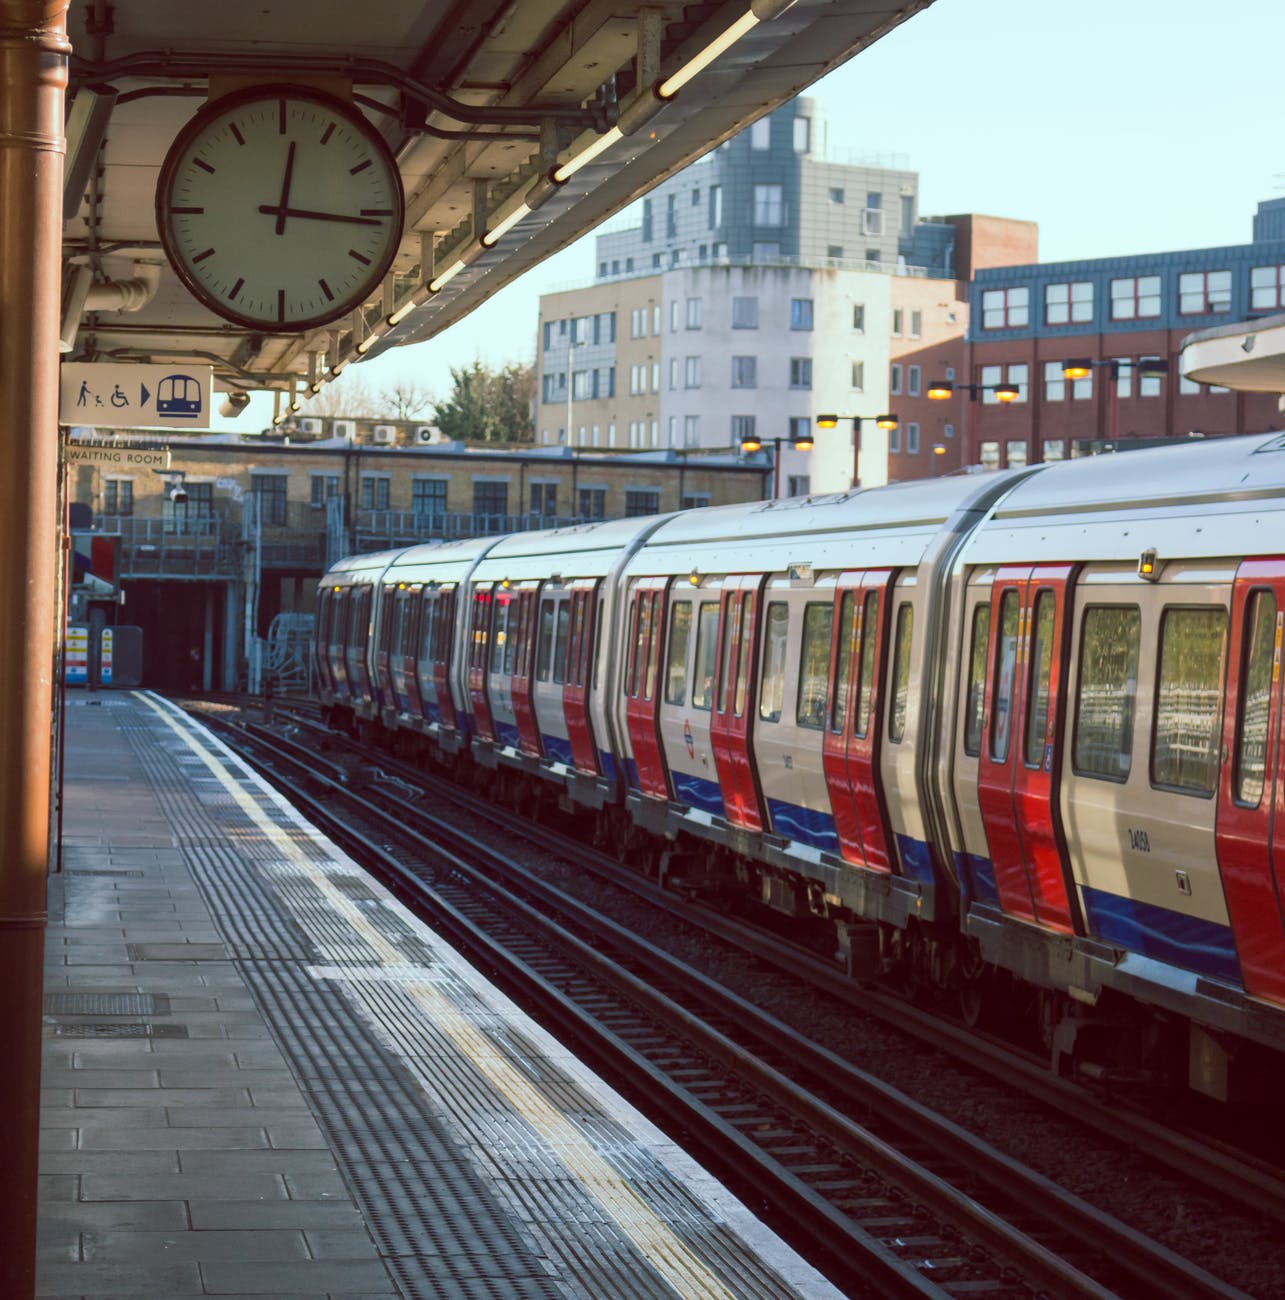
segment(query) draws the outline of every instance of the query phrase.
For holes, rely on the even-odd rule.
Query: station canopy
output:
[[[931,0],[734,0],[724,4],[621,0],[227,0],[72,0],[68,29],[72,44],[64,237],[63,351],[73,360],[212,363],[217,390],[315,390],[350,363],[435,336],[528,270],[859,52]],[[262,85],[312,88],[339,99],[377,131],[395,161],[404,193],[404,214],[390,267],[337,319],[275,327],[230,319],[189,287],[205,249],[188,253],[198,265],[180,279],[159,233],[174,193],[158,205],[158,183],[170,148],[208,104]],[[284,248],[305,225],[314,238],[333,228],[317,219],[301,173],[246,210],[270,249]],[[214,192],[251,183],[222,162]]]

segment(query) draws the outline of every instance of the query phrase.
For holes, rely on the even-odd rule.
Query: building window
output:
[[[1231,307],[1231,273],[1227,270],[1182,273],[1179,277],[1179,311],[1181,315],[1220,314],[1229,312]]]
[[[784,212],[783,193],[783,186],[779,184],[755,184],[753,191],[753,224],[757,226],[782,226]]]
[[[794,389],[810,389],[812,385],[812,358],[791,358],[789,373],[789,388]]]
[[[810,495],[810,475],[788,475],[787,480],[787,497],[800,497]]]
[[[922,310],[911,310],[910,319],[910,337],[915,339],[922,337]]]
[[[1162,376],[1158,374],[1140,374],[1138,378],[1138,393],[1140,397],[1159,397],[1162,392]],[[1140,358],[1137,364],[1140,368],[1156,358]]]
[[[722,213],[722,185],[711,185],[708,192],[708,226],[711,230],[721,226],[723,218]]]
[[[1042,446],[1043,458],[1044,462],[1062,461],[1065,457],[1065,439],[1045,439]]]
[[[1161,308],[1161,282],[1159,274],[1150,276],[1124,277],[1111,280],[1110,284],[1111,314],[1111,320],[1127,320],[1159,317]]]
[[[731,324],[733,329],[757,329],[759,317],[758,308],[758,299],[754,297],[733,297],[732,302]]]
[[[752,389],[757,387],[756,370],[756,356],[732,356],[731,388]]]
[[[605,518],[605,507],[606,489],[599,487],[580,487],[578,491],[578,514],[581,518],[591,520],[599,520]]]
[[[587,400],[594,396],[593,389],[593,380],[594,372],[586,370],[572,373],[572,400]]]
[[[658,361],[651,364],[650,377],[650,390],[653,394],[660,392],[660,366]]]
[[[133,481],[126,479],[108,479],[104,481],[102,514],[120,516],[131,516],[133,512]]]
[[[731,435],[733,443],[737,444],[755,436],[756,416],[752,415],[731,415]]]
[[[529,486],[529,513],[532,517],[546,519],[556,518],[557,512],[556,500],[557,492],[557,483],[549,483],[531,482]]]
[[[895,337],[902,337],[904,332],[904,309],[897,308],[892,311],[892,335]]]
[[[762,117],[752,124],[750,130],[750,145],[753,150],[766,150],[770,148],[771,121],[769,117]]]
[[[446,480],[414,479],[412,483],[412,511],[417,517],[439,518],[446,513],[448,484]]]
[[[809,417],[790,417],[788,428],[791,441],[806,440],[811,439],[811,421]]]
[[[918,365],[908,365],[907,370],[907,395],[914,397],[921,396],[922,368]]]
[[[900,234],[909,235],[914,227],[915,199],[913,195],[900,195]]]
[[[267,475],[251,474],[251,490],[258,496],[261,523],[280,526],[285,524],[287,515],[287,475]],[[191,517],[192,488],[188,487],[188,517]]]
[[[507,516],[507,499],[508,483],[501,481],[475,481],[473,485],[473,513],[477,516],[485,516],[491,518]]]
[[[791,299],[790,320],[790,326],[791,330],[811,331],[813,327],[813,299]]]
[[[920,450],[920,425],[916,422],[908,422],[906,428],[906,450],[907,454],[917,455]]]
[[[840,245],[827,245],[827,257],[832,260],[841,260],[844,256],[844,248]]]
[[[829,189],[829,198],[832,203],[839,204],[844,204],[845,200],[845,192],[843,188],[833,187]]]
[[[676,204],[677,196],[672,193],[667,196],[666,209],[666,236],[670,239],[675,238],[677,233]]]
[[[1285,307],[1285,296],[1282,292],[1282,288],[1285,284],[1285,266],[1281,265],[1255,267],[1251,269],[1250,287],[1251,291],[1250,308],[1255,311],[1275,310]]]
[[[866,205],[863,215],[863,234],[881,237],[883,230],[882,193],[869,192],[866,198]]]
[[[756,264],[767,262],[774,262],[780,258],[780,246],[778,242],[763,242],[755,241],[752,246],[751,261]]]
[[[691,192],[691,206],[699,206],[700,200],[700,187],[695,187]]]
[[[653,207],[651,198],[644,198],[641,228],[641,238],[643,242],[651,242],[653,235]]]
[[[1005,367],[997,365],[981,367],[982,401],[986,404],[997,404],[999,400],[993,387],[1000,384],[1010,384],[1019,388],[1015,403],[1025,403],[1028,399],[1027,387],[1029,380],[1029,369],[1026,363]]]
[[[670,329],[671,333],[675,333],[679,330],[680,320],[680,305],[679,300],[675,299],[671,301],[670,310]]]
[[[549,349],[552,343],[553,321],[545,321],[543,325],[543,346],[545,350]]]
[[[795,153],[806,154],[810,151],[810,129],[811,123],[808,117],[797,114],[793,120],[793,148]]]
[[[339,494],[339,476],[334,474],[313,474],[310,485],[311,491],[310,504],[318,507],[323,506],[325,502]]]
[[[708,507],[711,503],[711,494],[707,492],[690,492],[683,495],[680,508],[684,510]]]
[[[865,325],[865,308],[864,304],[853,304],[853,323],[852,327],[855,332],[864,333]]]
[[[901,436],[901,426],[898,425],[888,430],[888,451],[891,453],[899,453],[901,446],[900,438]]]
[[[982,329],[996,329],[1026,327],[1029,322],[1029,287],[1022,286],[1005,289],[985,290],[982,295]]]
[[[852,363],[851,376],[851,387],[856,391],[863,391],[864,387],[864,361],[855,361]]]
[[[1045,285],[1045,323],[1049,325],[1090,322],[1093,317],[1093,284],[1089,282],[1064,282]]]
[[[692,414],[684,417],[684,446],[688,447],[698,445],[699,441],[699,416]]]
[[[362,509],[389,510],[389,499],[390,479],[382,476],[362,476],[360,488],[360,501]]]
[[[1063,363],[1059,361],[1046,361],[1044,365],[1044,398],[1045,402],[1064,401],[1066,396],[1066,380],[1063,373]]]
[[[678,358],[671,358],[669,364],[669,388],[672,392],[678,388]]]
[[[660,507],[660,495],[658,490],[629,488],[625,493],[625,517],[638,517],[658,514]]]
[[[1024,467],[1028,462],[1027,443],[1023,440],[1011,440],[1006,443],[1007,464],[1009,468],[1015,468]]]
[[[686,298],[686,329],[691,330],[700,329],[702,325],[702,298]]]
[[[902,365],[899,363],[893,363],[890,367],[890,394],[895,396],[901,394],[902,390]]]
[[[589,339],[590,317],[577,317],[572,319],[571,326],[571,341],[573,345],[578,347],[586,345]]]
[[[699,356],[690,356],[685,359],[684,384],[685,389],[698,389],[701,385],[701,368]]]

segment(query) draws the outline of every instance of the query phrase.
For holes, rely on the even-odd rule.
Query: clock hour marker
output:
[[[244,146],[245,142],[243,134],[235,123],[230,123],[229,128],[238,145]]]
[[[371,208],[365,208],[360,210],[360,215],[364,216],[381,217],[394,215],[392,209],[381,208],[377,209]]]
[[[334,296],[325,279],[321,278],[318,282],[327,300],[332,301]]]
[[[286,317],[285,302],[285,289],[278,289],[277,304],[278,321],[284,323]]]
[[[331,122],[326,128],[320,140],[321,145],[326,145],[331,137],[335,129],[335,123]]]
[[[348,251],[350,256],[364,265],[370,265],[372,260],[355,250],[350,248]]]
[[[283,97],[278,100],[279,134],[285,135],[287,128],[287,117],[286,99]]]
[[[191,259],[194,264],[202,261],[213,255],[215,250],[212,246],[195,255]]]
[[[203,215],[205,211],[204,207],[182,206],[174,206],[169,209],[171,215]]]
[[[237,299],[244,284],[244,278],[238,278],[227,296],[231,300]]]
[[[215,174],[217,169],[201,158],[195,158],[193,161],[195,166],[199,167],[210,174]]]
[[[350,169],[350,174],[354,176],[372,165],[370,159],[366,159]]]

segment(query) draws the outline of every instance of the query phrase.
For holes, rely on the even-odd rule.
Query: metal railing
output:
[[[355,519],[354,542],[356,551],[368,551],[432,541],[446,541],[568,526],[590,522],[585,516],[554,516],[531,514],[503,514],[460,512],[420,513],[415,512],[357,510]]]
[[[191,518],[180,516],[164,517],[102,516],[97,520],[97,531],[121,536],[119,570],[123,578],[170,575],[197,576],[205,574],[232,575],[239,571],[240,563],[235,534],[225,516],[218,514]]]

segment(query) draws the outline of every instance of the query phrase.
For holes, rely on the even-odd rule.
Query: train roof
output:
[[[1006,471],[996,474],[950,476],[828,495],[692,510],[672,517],[647,539],[630,566],[631,572],[687,573],[694,567],[714,572],[737,572],[746,565],[778,572],[805,565],[817,569],[916,565],[953,516],[971,512],[979,517],[1027,471]]]
[[[673,517],[653,515],[601,521],[552,529],[511,534],[499,540],[478,569],[478,578],[503,576],[513,580],[547,576],[556,570],[566,577],[599,577],[608,573],[624,553],[633,548],[642,536],[662,525],[664,520]]]
[[[1196,440],[1180,445],[1099,456],[1048,465],[1013,486],[970,541],[964,556],[968,563],[998,563],[1014,561],[1132,560],[1153,548],[1165,559],[1217,557],[1260,549],[1253,538],[1261,532],[1263,549],[1278,549],[1285,530],[1285,435],[1277,434]]]

